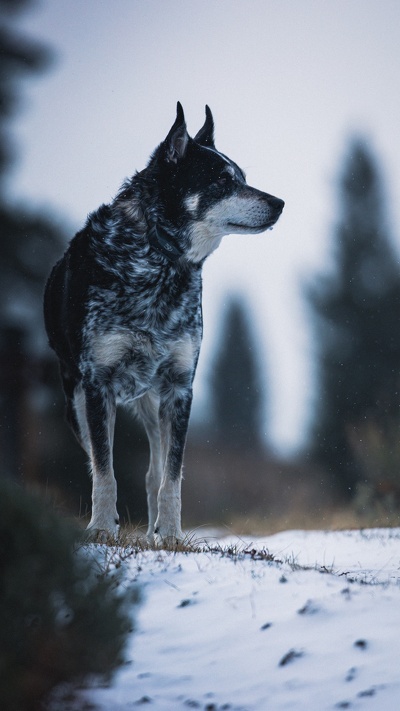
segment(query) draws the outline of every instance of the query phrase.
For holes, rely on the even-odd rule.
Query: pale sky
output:
[[[273,443],[281,452],[291,452],[304,442],[316,385],[312,335],[304,298],[304,284],[329,266],[332,229],[336,219],[336,179],[350,138],[357,133],[365,137],[380,161],[386,183],[390,226],[400,249],[400,90],[400,2],[396,0],[112,0],[43,0],[17,21],[20,29],[52,46],[58,57],[51,71],[24,84],[25,108],[13,125],[13,134],[20,153],[10,184],[10,194],[17,199],[27,199],[33,206],[50,208],[71,226],[71,234],[83,224],[87,214],[112,198],[125,178],[144,167],[152,150],[165,137],[175,117],[176,100],[182,101],[190,135],[194,135],[204,121],[204,104],[209,103],[215,118],[217,147],[245,169],[249,184],[286,200],[284,213],[273,231],[257,236],[227,236],[204,268],[204,305],[205,335],[196,383],[194,413],[206,404],[206,371],[217,342],[223,304],[230,292],[242,293],[251,310],[255,330],[260,334],[263,371],[270,397],[268,429]]]

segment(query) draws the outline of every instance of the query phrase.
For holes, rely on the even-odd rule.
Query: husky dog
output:
[[[75,235],[61,260],[55,265],[47,282],[44,301],[45,322],[50,345],[58,355],[66,403],[67,421],[90,459],[93,482],[92,513],[87,534],[92,538],[118,534],[117,489],[113,471],[112,452],[116,405],[121,404],[133,409],[143,422],[150,443],[150,463],[146,478],[148,509],[148,540],[153,543],[155,534],[168,546],[182,539],[181,520],[181,470],[192,399],[192,387],[202,336],[202,267],[205,260],[219,245],[224,235],[235,233],[260,233],[274,225],[282,212],[284,201],[247,185],[244,173],[235,163],[215,148],[213,116],[207,106],[205,124],[193,139],[188,135],[182,106],[178,102],[176,119],[166,138],[153,153],[146,168],[125,182],[114,200],[91,214],[82,230]]]

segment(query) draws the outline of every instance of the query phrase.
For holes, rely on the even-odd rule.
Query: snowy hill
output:
[[[213,711],[278,711],[285,709],[300,711],[322,711],[330,709],[364,709],[368,711],[398,711],[400,707],[400,529],[376,529],[361,531],[323,532],[290,531],[255,540],[230,537],[208,543],[220,546],[220,552],[173,553],[161,551],[129,551],[125,561],[127,585],[139,580],[143,591],[143,602],[139,609],[136,632],[132,636],[127,651],[127,665],[117,675],[109,688],[93,688],[84,692],[85,699],[104,711],[124,711],[140,708],[162,711],[197,709]]]

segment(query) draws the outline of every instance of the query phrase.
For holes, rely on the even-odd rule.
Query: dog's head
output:
[[[217,247],[224,235],[235,233],[259,233],[273,227],[281,214],[284,204],[282,200],[247,185],[244,173],[237,164],[217,150],[214,143],[214,124],[211,111],[207,105],[205,123],[193,139],[188,135],[182,106],[178,102],[176,119],[166,138],[155,151],[148,166],[157,181],[159,194],[163,207],[164,216],[185,238],[187,245],[185,251],[188,258],[196,262],[203,260]]]

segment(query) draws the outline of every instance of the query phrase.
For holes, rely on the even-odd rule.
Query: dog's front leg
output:
[[[181,528],[181,486],[183,457],[192,399],[192,392],[191,387],[184,390],[179,387],[179,394],[174,397],[170,396],[160,402],[160,421],[162,442],[165,455],[165,462],[163,476],[158,496],[158,516],[155,525],[155,532],[166,546],[173,546],[183,539],[183,534]]]
[[[87,530],[90,538],[103,538],[109,535],[116,537],[119,529],[119,519],[116,506],[117,496],[117,487],[113,471],[112,458],[112,451],[116,409],[114,398],[101,386],[96,383],[91,383],[84,386],[85,395],[86,413],[90,444],[90,453],[93,483],[92,498],[92,515]]]
[[[150,447],[150,458],[149,467],[146,476],[146,486],[148,509],[148,527],[146,536],[149,543],[154,544],[154,529],[158,514],[158,496],[163,474],[164,459],[160,433],[159,412],[160,403],[158,398],[154,392],[148,392],[138,401],[136,407],[146,430]]]

